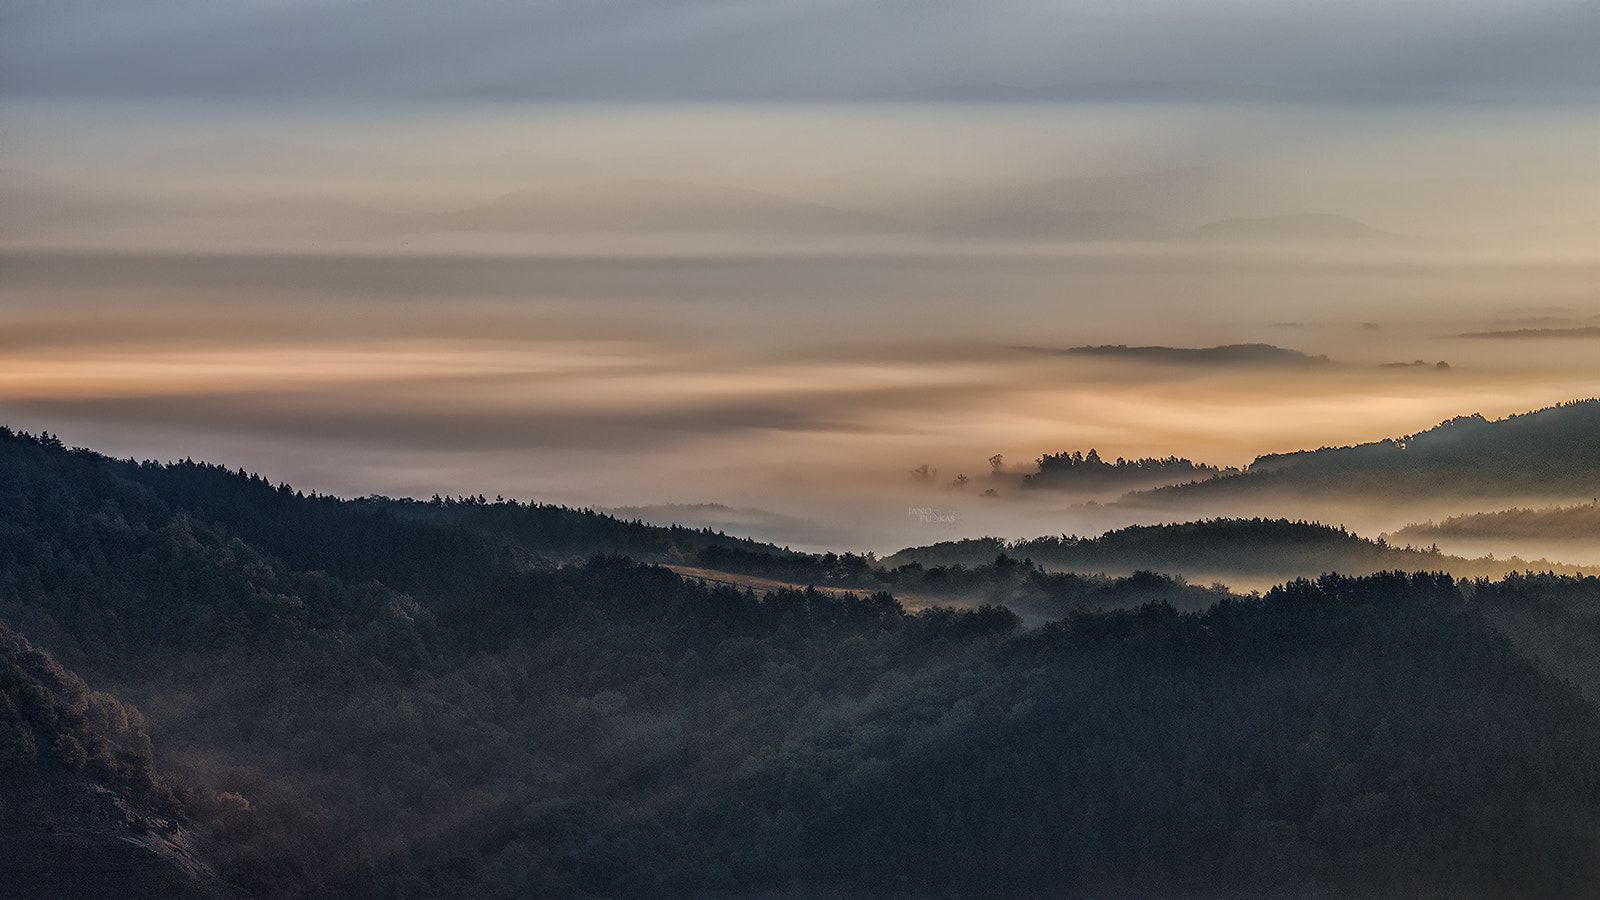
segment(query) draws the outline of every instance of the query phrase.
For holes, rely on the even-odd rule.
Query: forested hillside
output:
[[[778,556],[733,548],[707,547],[696,556],[701,565],[714,569],[837,588],[904,591],[909,595],[965,607],[987,604],[1006,606],[1032,619],[1054,620],[1080,608],[1101,610],[1132,607],[1155,601],[1168,602],[1181,609],[1200,610],[1232,593],[1222,585],[1191,585],[1183,578],[1143,569],[1122,577],[1043,569],[1031,559],[1009,555],[1018,546],[992,538],[903,551],[883,562],[852,554],[835,554]]]
[[[1519,508],[1449,517],[1437,523],[1431,522],[1411,524],[1395,532],[1395,537],[1408,540],[1523,538],[1529,538],[1551,541],[1583,541],[1592,544],[1600,540],[1600,500],[1580,505],[1568,506],[1552,506],[1536,509]]]
[[[206,861],[217,849],[184,820],[244,801],[231,795],[200,797],[167,781],[152,769],[151,743],[140,711],[104,693],[92,691],[47,654],[0,622],[0,849],[0,896],[33,898],[103,896],[113,889],[118,897],[181,900],[228,897],[233,893]]]
[[[1533,564],[1520,559],[1469,559],[1443,554],[1436,549],[1392,546],[1386,540],[1362,538],[1340,527],[1285,519],[1250,519],[1222,518],[1179,523],[1125,527],[1094,538],[1063,535],[1008,542],[997,538],[968,539],[903,550],[881,561],[887,572],[900,571],[904,566],[970,568],[992,562],[998,553],[1025,559],[1047,568],[1080,572],[1127,573],[1150,569],[1230,582],[1268,580],[1275,582],[1327,572],[1370,574],[1388,570],[1444,571],[1459,577],[1495,577],[1532,568],[1577,575],[1579,568],[1540,560]]]
[[[1062,580],[1060,597],[1131,592],[1126,601],[1034,612],[1054,623],[1027,629],[1011,609],[991,604],[907,612],[888,592],[750,591],[701,584],[615,554],[571,555],[630,540],[656,554],[744,553],[774,564],[789,553],[701,532],[652,530],[582,513],[481,502],[428,503],[312,497],[216,466],[135,464],[0,431],[0,616],[11,624],[0,709],[0,797],[7,834],[32,828],[38,767],[79,774],[196,840],[191,846],[238,892],[251,897],[1071,897],[1132,896],[1589,897],[1600,893],[1600,712],[1573,687],[1551,676],[1492,624],[1538,601],[1541,582],[1469,584],[1474,598],[1503,592],[1490,612],[1447,575],[1326,576],[1243,598],[1147,572],[1126,580],[1047,573],[1009,556],[947,575],[1012,589]],[[1582,619],[1542,616],[1544,631],[1580,640]],[[88,827],[94,818],[61,810],[61,829]],[[19,845],[5,844],[0,871],[15,871]],[[35,844],[63,846],[59,832],[33,829]]]
[[[1131,499],[1146,503],[1179,504],[1276,494],[1376,499],[1391,503],[1418,497],[1591,499],[1600,495],[1600,400],[1588,399],[1490,421],[1477,414],[1454,418],[1417,434],[1351,446],[1260,456],[1244,472],[1145,491]]]

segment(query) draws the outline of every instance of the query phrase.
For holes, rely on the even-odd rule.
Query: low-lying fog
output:
[[[325,108],[231,117],[219,107],[12,104],[15,137],[0,178],[0,422],[120,456],[210,459],[337,495],[474,494],[626,509],[623,514],[704,524],[800,547],[879,551],[971,535],[1095,534],[1118,525],[1196,517],[1017,487],[1041,453],[1096,449],[1104,459],[1179,456],[1218,466],[1246,466],[1256,455],[1402,436],[1473,411],[1492,418],[1597,394],[1593,358],[1600,339],[1600,122],[1585,109],[1395,108],[1118,104],[407,107],[380,114]],[[1416,521],[1501,507],[1447,502],[1419,509],[1308,507],[1299,501],[1206,512],[1322,518],[1372,536]],[[1115,348],[1207,349],[1247,343],[1294,352],[1179,353]]]

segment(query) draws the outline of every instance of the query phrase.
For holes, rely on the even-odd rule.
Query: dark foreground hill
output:
[[[18,803],[38,780],[28,764],[84,771],[97,733],[167,817],[163,826],[216,841],[190,845],[238,891],[256,897],[1377,897],[1588,897],[1600,895],[1600,713],[1572,686],[1544,673],[1445,575],[1327,576],[1186,613],[1159,599],[1128,609],[1074,613],[1032,630],[1000,606],[907,612],[888,593],[750,592],[698,584],[611,554],[557,561],[497,532],[439,516],[405,516],[378,502],[302,496],[249,476],[201,466],[139,466],[0,431],[0,616],[86,680],[82,762],[45,727],[38,692],[7,680],[4,736],[31,735],[35,762],[0,761],[5,808],[43,810],[71,829],[94,821],[47,797]],[[1584,582],[1529,582],[1498,597],[1495,609],[1533,610],[1548,586],[1582,597]],[[80,874],[109,871],[114,854],[88,846]],[[1532,612],[1533,620],[1570,636],[1560,617]]]
[[[149,740],[138,712],[105,694],[89,691],[82,681],[0,622],[0,896],[49,900],[113,895],[131,900],[210,900],[235,896],[207,862],[216,849],[200,834],[180,821],[191,799],[160,780],[152,772]]]

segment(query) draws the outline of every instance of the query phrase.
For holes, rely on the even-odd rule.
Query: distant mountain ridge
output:
[[[1446,572],[1460,578],[1496,577],[1530,568],[1567,574],[1580,573],[1580,568],[1543,561],[1470,559],[1442,554],[1435,549],[1391,546],[1386,540],[1362,538],[1340,527],[1285,519],[1240,519],[1218,518],[1171,524],[1126,527],[1088,538],[1067,535],[1012,541],[995,538],[968,539],[904,549],[880,561],[886,569],[914,563],[924,566],[981,566],[1004,554],[1059,571],[1125,574],[1145,570],[1222,580],[1238,579],[1279,581],[1331,572],[1357,576],[1392,570]]]
[[[1178,364],[1295,365],[1325,365],[1331,361],[1324,355],[1311,356],[1300,351],[1263,343],[1249,343],[1200,348],[1187,348],[1160,346],[1101,345],[1072,347],[1058,352],[1065,354],[1109,357]]]
[[[1554,506],[1542,509],[1521,508],[1449,517],[1439,522],[1414,523],[1395,531],[1394,537],[1412,540],[1433,540],[1441,538],[1484,538],[1501,537],[1558,539],[1577,541],[1600,541],[1600,504],[1591,503],[1575,506]]]
[[[1178,504],[1263,495],[1273,492],[1307,495],[1406,498],[1427,496],[1492,498],[1541,497],[1556,499],[1591,498],[1600,494],[1600,400],[1585,399],[1491,421],[1477,414],[1457,417],[1413,435],[1348,446],[1260,456],[1242,472],[1191,483],[1172,485],[1130,495],[1124,503]]]

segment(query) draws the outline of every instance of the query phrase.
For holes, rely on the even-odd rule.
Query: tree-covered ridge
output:
[[[1409,525],[1395,532],[1395,537],[1410,540],[1435,540],[1441,538],[1531,538],[1592,541],[1600,537],[1600,503],[1591,502],[1581,505],[1519,508],[1449,517],[1437,523],[1429,522]]]
[[[1130,591],[1135,607],[1094,613],[1091,602],[1052,611],[1055,624],[1028,630],[1003,606],[907,611],[888,592],[747,591],[695,582],[612,554],[555,561],[470,518],[489,502],[417,503],[415,517],[374,502],[313,497],[213,466],[136,466],[15,434],[0,442],[0,614],[99,689],[143,709],[153,765],[187,790],[184,829],[207,829],[220,841],[216,864],[238,890],[255,897],[951,897],[1243,896],[1592,897],[1600,805],[1600,714],[1571,687],[1544,675],[1491,626],[1480,603],[1443,574],[1299,580],[1261,597],[1237,598],[1150,573],[1110,580],[1045,571],[1025,557],[999,553],[933,578],[1077,596]],[[794,555],[739,546],[753,564],[793,564]],[[936,567],[882,570],[927,587]],[[846,574],[857,564],[824,556],[806,559]],[[1120,539],[1135,549],[1153,537],[1135,531]]]
[[[452,583],[462,575],[493,570],[504,563],[547,564],[603,552],[622,553],[653,561],[681,561],[705,546],[728,546],[785,556],[785,549],[704,529],[653,526],[586,510],[497,499],[435,497],[430,501],[370,497],[351,500],[300,492],[251,473],[188,459],[170,464],[113,459],[86,449],[67,449],[52,435],[33,436],[0,426],[0,500],[12,499],[32,526],[57,527],[47,522],[52,495],[71,490],[73,503],[97,505],[109,520],[150,528],[170,524],[175,512],[223,531],[299,570],[330,572],[350,581],[379,580],[401,591],[436,585],[444,572]],[[46,497],[44,512],[26,491],[38,486]]]
[[[693,743],[697,754],[739,752],[738,729],[760,725],[763,743],[817,691],[856,689],[853,660],[837,666],[825,647],[854,635],[891,654],[873,658],[881,670],[940,646],[1015,627],[1015,615],[993,608],[908,615],[891,597],[780,591],[765,596],[686,582],[667,571],[609,557],[561,566],[532,564],[494,538],[465,527],[397,520],[385,512],[269,486],[259,479],[196,464],[132,469],[157,475],[154,488],[123,476],[131,465],[65,449],[48,440],[17,439],[0,462],[0,609],[154,712],[164,724],[169,768],[206,796],[240,796],[248,805],[218,825],[231,848],[221,867],[240,887],[257,896],[367,896],[435,881],[452,852],[476,853],[484,831],[510,827],[503,817],[524,805],[587,798],[611,782],[617,764],[597,742],[612,735],[605,723],[680,717],[690,701],[707,709]],[[345,546],[327,550],[283,540],[278,546],[333,569],[301,570],[239,538],[228,525],[200,518],[202,497],[222,484],[229,522],[274,539],[283,521],[306,521],[321,535],[344,531]],[[792,654],[814,676],[771,688],[788,705],[731,732],[715,723],[746,716],[744,709],[717,703],[774,665],[790,680]],[[646,752],[629,737],[627,767],[685,766],[681,742]],[[392,579],[409,593],[366,576],[384,573],[397,534],[415,557],[395,564]],[[451,835],[434,835],[432,822],[462,820],[462,803],[474,810]],[[712,778],[727,759],[719,754],[705,761]],[[201,483],[168,490],[187,475]]]
[[[1037,472],[1023,476],[1022,487],[1080,491],[1119,490],[1192,481],[1215,476],[1223,472],[1219,468],[1175,456],[1127,460],[1119,457],[1114,463],[1106,463],[1092,447],[1086,456],[1082,451],[1047,453],[1037,459]]]
[[[1226,474],[1196,483],[1155,488],[1137,496],[1147,502],[1197,501],[1280,491],[1337,496],[1366,496],[1396,499],[1425,496],[1520,497],[1578,498],[1600,495],[1600,400],[1586,399],[1490,421],[1476,414],[1454,418],[1417,434],[1350,446],[1261,456],[1242,473]]]
[[[1593,896],[1594,806],[1600,786],[1588,742],[1598,735],[1594,710],[1516,654],[1478,618],[1448,577],[1389,575],[1297,581],[1258,599],[1224,601],[1205,613],[1182,614],[1160,603],[1129,611],[1079,615],[1010,640],[943,687],[909,691],[861,720],[797,745],[739,785],[765,817],[739,826],[765,832],[788,866],[784,873],[838,872],[830,886],[922,895],[948,890],[974,896]],[[1554,766],[1552,786],[1528,791],[1530,754]],[[1538,709],[1523,712],[1509,695],[1529,699]]]
[[[1190,585],[1184,579],[1142,569],[1124,577],[1045,570],[1029,558],[1018,559],[1008,553],[1010,545],[995,538],[970,542],[993,556],[988,561],[973,565],[954,564],[925,566],[915,559],[892,567],[881,565],[870,555],[840,554],[794,554],[782,556],[722,547],[706,547],[696,557],[705,568],[801,583],[851,589],[886,590],[968,606],[985,604],[1006,606],[1033,620],[1058,619],[1081,606],[1092,610],[1127,607],[1159,600],[1187,609],[1201,609],[1230,594],[1225,588]]]
[[[1189,584],[1180,575],[1196,576],[1202,581],[1279,581],[1326,572],[1368,574],[1389,570],[1445,571],[1462,578],[1495,577],[1532,568],[1576,574],[1579,567],[1513,558],[1469,559],[1358,536],[1341,527],[1294,520],[1219,518],[1180,523],[1124,527],[1093,538],[1065,535],[1010,541],[993,537],[964,539],[902,550],[881,560],[869,555],[775,553],[724,546],[705,547],[694,560],[707,568],[798,583],[868,591],[887,590],[963,603],[1005,604],[1030,617],[1058,618],[1081,604],[1093,609],[1135,605],[1160,598],[1187,609],[1204,608],[1229,593],[1224,587]]]
[[[1516,558],[1471,560],[1442,554],[1435,548],[1396,547],[1381,539],[1366,539],[1339,527],[1310,522],[1262,518],[1219,518],[1180,523],[1124,527],[1093,538],[1065,535],[1010,541],[997,538],[968,539],[903,550],[881,561],[884,567],[898,568],[913,562],[926,566],[981,566],[999,554],[1025,558],[1048,569],[1082,572],[1131,572],[1142,569],[1214,577],[1266,577],[1278,580],[1325,572],[1369,574],[1387,570],[1447,571],[1460,577],[1498,576],[1535,565]],[[1540,561],[1537,567],[1575,573],[1579,569]]]
[[[1204,365],[1328,365],[1332,362],[1326,355],[1309,355],[1301,351],[1260,343],[1226,345],[1203,348],[1187,348],[1160,346],[1097,345],[1073,347],[1061,352],[1068,354],[1113,357],[1163,363]]]

